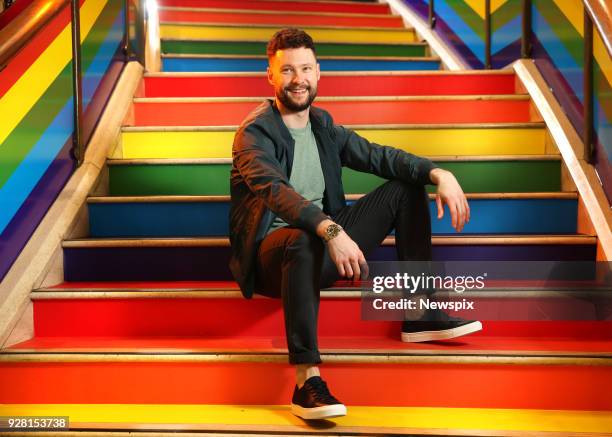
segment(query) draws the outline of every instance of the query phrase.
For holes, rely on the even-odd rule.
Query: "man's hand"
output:
[[[336,266],[341,277],[351,278],[356,281],[363,277],[367,277],[368,273],[368,265],[362,252],[358,246],[348,235],[343,229],[336,237],[327,242],[329,254],[332,261]],[[323,238],[326,228],[334,222],[330,220],[324,220],[317,228],[317,234]]]
[[[452,173],[448,171],[438,168],[434,168],[429,174],[431,181],[438,186],[436,197],[436,202],[438,213],[438,219],[442,218],[444,214],[443,204],[448,205],[451,216],[452,224],[453,228],[455,228],[457,232],[461,232],[464,226],[470,220],[470,209],[465,195],[461,187]]]

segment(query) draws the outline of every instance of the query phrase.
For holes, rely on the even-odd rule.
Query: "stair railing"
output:
[[[157,72],[161,71],[161,59],[160,36],[159,14],[156,0],[141,0],[141,5],[140,9],[142,13],[142,17],[138,17],[144,21],[144,37],[145,43],[144,64],[146,72]]]
[[[86,146],[83,134],[83,93],[82,60],[80,23],[80,0],[35,0],[10,22],[4,28],[0,29],[0,72],[4,69],[18,52],[46,25],[57,15],[69,5],[71,16],[72,81],[73,95],[73,115],[74,129],[72,139],[72,148],[71,153],[78,167],[83,161]],[[129,37],[128,0],[124,0],[125,12],[124,51],[127,57],[129,54]],[[1,4],[5,7],[5,0],[0,0]]]

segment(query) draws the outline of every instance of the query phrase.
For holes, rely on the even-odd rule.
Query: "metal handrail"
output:
[[[0,71],[10,60],[33,36],[37,32],[66,6],[70,3],[70,0],[34,0],[28,7],[3,28],[0,31]]]
[[[598,31],[601,37],[609,55],[612,56],[612,5],[604,0],[583,0],[586,12],[587,12],[594,26]]]
[[[144,7],[141,7],[143,14],[144,12],[145,30],[144,66],[147,72],[157,72],[161,71],[161,58],[160,35],[160,28],[157,4],[155,0],[144,0]]]

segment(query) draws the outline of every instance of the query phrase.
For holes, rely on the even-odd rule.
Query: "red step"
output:
[[[326,1],[302,1],[256,0],[233,0],[230,2],[227,0],[158,0],[159,7],[179,7],[237,9],[250,10],[268,10],[280,12],[286,11],[301,12],[324,12],[347,13],[374,14],[390,14],[390,9],[387,4],[379,3],[342,2]]]
[[[475,95],[515,94],[515,76],[512,72],[506,73],[486,73],[468,72],[470,73],[439,72],[393,74],[389,73],[361,74],[323,74],[318,86],[318,96],[398,96]],[[201,73],[197,74],[163,73],[146,76],[144,80],[144,97],[259,97],[272,95],[272,90],[265,75],[257,74],[226,74],[222,75]]]
[[[162,336],[231,337],[235,336],[266,337],[283,336],[283,315],[279,300],[266,298],[243,299],[238,292],[234,283],[178,283],[138,284],[129,288],[120,283],[104,283],[104,288],[98,291],[105,293],[104,298],[94,294],[95,288],[86,283],[67,285],[34,294],[35,331],[37,337],[100,337],[157,337]],[[398,338],[399,322],[362,320],[359,293],[348,296],[324,294],[320,308],[319,333],[320,337]],[[612,322],[576,321],[485,321],[486,329],[470,337],[506,337],[532,339],[560,338],[570,341],[612,341]],[[199,296],[189,298],[176,293],[191,290],[201,290]],[[155,290],[167,292],[163,297],[143,294]],[[82,291],[91,298],[77,298],[74,294],[79,287]],[[65,295],[53,296],[49,292],[66,290]],[[132,292],[131,297],[121,296],[120,291]]]
[[[241,12],[226,12],[210,10],[176,9],[162,9],[158,12],[161,23],[194,23],[237,24],[249,24],[287,26],[328,26],[363,27],[404,28],[401,16],[388,16],[384,15],[372,16],[326,15],[322,15],[317,13],[296,15],[279,13],[275,14],[268,14]]]
[[[37,403],[190,404],[285,405],[289,402],[294,382],[294,368],[287,364],[285,354],[259,354],[253,350],[247,355],[175,353],[153,354],[137,351],[129,354],[19,354],[0,353],[0,403]],[[559,363],[557,359],[504,357],[499,360],[489,356],[473,357],[399,357],[391,355],[344,355],[323,357],[322,372],[337,396],[349,405],[475,408],[517,408],[591,410],[612,411],[612,368],[608,362],[588,361],[572,358]]]
[[[330,101],[318,100],[314,105],[330,111],[336,122],[342,124],[394,124],[417,123],[523,123],[535,121],[530,114],[530,101],[526,99],[458,99],[454,98],[445,100],[417,99],[408,101],[390,100],[361,101],[357,100]],[[251,110],[262,102],[244,101],[210,102],[194,101],[145,101],[141,100],[134,103],[135,120],[133,125],[140,126],[206,126],[238,125]]]

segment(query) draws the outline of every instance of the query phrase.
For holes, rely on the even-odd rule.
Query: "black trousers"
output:
[[[331,286],[340,276],[329,256],[326,245],[318,236],[298,228],[285,227],[278,229],[267,235],[260,245],[258,254],[255,292],[265,296],[282,299],[290,364],[317,364],[321,362],[318,346],[317,329],[320,289]],[[366,256],[381,243],[395,227],[397,257],[401,261],[431,259],[431,223],[428,198],[424,187],[412,185],[399,181],[389,181],[342,210],[332,219],[342,226]]]

